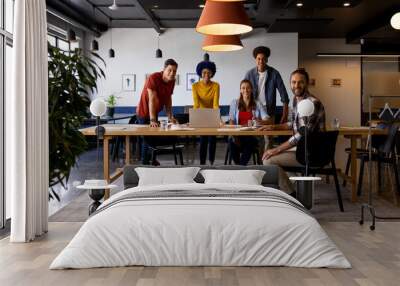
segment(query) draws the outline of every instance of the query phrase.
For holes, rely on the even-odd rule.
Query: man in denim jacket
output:
[[[253,50],[253,55],[257,66],[246,73],[245,78],[251,82],[253,86],[253,95],[266,109],[267,113],[270,118],[274,118],[276,110],[276,90],[278,90],[283,104],[283,114],[280,122],[281,124],[287,122],[288,116],[288,110],[289,98],[280,74],[277,70],[267,65],[270,54],[270,48],[263,46],[259,46]]]

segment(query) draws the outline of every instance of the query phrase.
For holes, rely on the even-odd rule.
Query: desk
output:
[[[122,175],[122,169],[118,169],[114,174],[110,175],[109,164],[109,142],[113,137],[120,136],[125,137],[125,160],[126,164],[130,164],[130,150],[129,148],[130,136],[201,136],[205,135],[212,136],[262,136],[267,135],[271,136],[288,135],[292,135],[292,130],[283,130],[261,131],[256,130],[250,131],[240,131],[234,128],[229,128],[221,131],[216,128],[196,128],[193,130],[162,130],[159,128],[151,128],[146,125],[138,125],[120,124],[116,125],[110,124],[103,125],[106,129],[103,141],[103,162],[104,178],[109,184]],[[357,140],[368,135],[369,131],[366,127],[341,127],[339,130],[339,135],[349,138],[351,142],[351,176],[346,176],[340,172],[340,175],[350,181],[352,194],[351,198],[352,202],[357,202]],[[90,127],[79,130],[86,136],[95,136],[95,127]],[[379,129],[372,129],[372,134],[386,134],[386,131]],[[109,192],[107,189],[105,198],[109,198]]]

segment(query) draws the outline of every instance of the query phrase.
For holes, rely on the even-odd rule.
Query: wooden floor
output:
[[[353,268],[348,270],[332,269],[312,269],[281,267],[137,267],[109,268],[81,270],[48,270],[49,265],[58,253],[63,249],[83,223],[62,222],[64,223],[50,223],[49,233],[43,237],[31,243],[23,244],[10,244],[7,238],[0,241],[0,285],[4,286],[31,285],[66,285],[70,286],[81,285],[133,285],[142,286],[165,285],[169,286],[190,285],[244,285],[248,286],[275,285],[383,285],[400,285],[400,222],[379,222],[376,231],[370,231],[368,225],[360,226],[354,222],[325,222],[321,224],[332,239],[343,252],[352,264]]]

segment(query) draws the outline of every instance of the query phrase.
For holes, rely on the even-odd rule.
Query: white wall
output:
[[[110,46],[110,30],[98,39],[100,47],[99,54],[105,59],[107,64],[106,71],[107,79],[99,81],[98,96],[107,96],[113,93],[121,92],[121,74],[136,74],[136,92],[122,92],[118,101],[118,106],[136,106],[144,84],[146,74],[162,70],[164,61],[168,58],[174,58],[179,63],[178,72],[181,81],[175,88],[173,99],[173,105],[192,105],[191,91],[186,91],[186,74],[195,72],[196,64],[202,60],[204,52],[201,48],[202,36],[193,29],[168,29],[160,38],[160,47],[163,53],[163,59],[155,59],[155,51],[157,47],[157,33],[152,29],[112,29],[113,47],[117,56],[112,59],[108,57],[108,50]],[[210,59],[217,64],[217,72],[214,80],[220,83],[221,87],[220,105],[228,105],[239,93],[239,84],[247,70],[255,66],[252,51],[256,46],[263,45],[269,46],[272,51],[269,64],[279,70],[286,85],[289,94],[291,94],[288,83],[289,75],[298,66],[298,37],[296,33],[274,34],[268,34],[263,30],[258,30],[243,40],[244,49],[237,52],[210,53]]]
[[[342,126],[359,126],[361,115],[361,65],[359,59],[343,58],[326,58],[316,57],[316,53],[347,53],[360,53],[360,45],[347,45],[344,39],[301,39],[299,42],[299,66],[306,68],[311,78],[315,79],[316,83],[314,87],[310,87],[310,92],[319,98],[324,105],[326,113],[326,121],[328,128],[334,118],[338,118]],[[338,167],[344,168],[347,157],[344,148],[349,146],[349,140],[339,137],[336,154],[336,158]],[[341,79],[342,83],[341,87],[331,87],[331,79]]]

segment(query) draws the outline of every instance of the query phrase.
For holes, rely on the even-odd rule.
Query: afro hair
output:
[[[207,69],[211,71],[212,77],[215,75],[216,71],[216,66],[214,62],[208,61],[202,61],[197,65],[196,70],[197,75],[201,78],[202,77],[202,73],[203,69]]]
[[[265,46],[260,46],[256,47],[253,51],[253,57],[256,58],[258,54],[264,54],[268,59],[270,56],[271,52],[270,48],[269,48]]]

